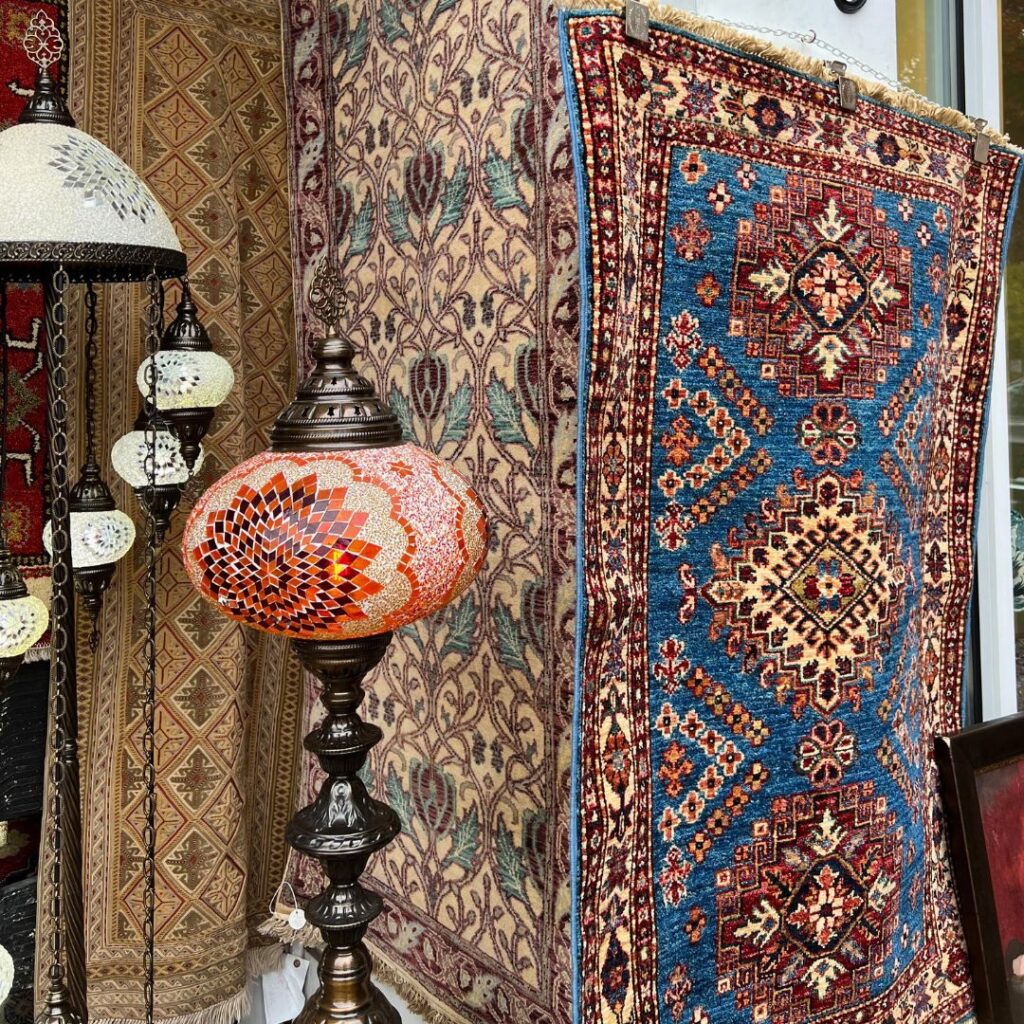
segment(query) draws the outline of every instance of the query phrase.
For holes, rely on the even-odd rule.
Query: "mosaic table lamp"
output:
[[[300,1024],[395,1024],[400,1017],[371,982],[371,960],[362,940],[368,926],[383,911],[382,899],[358,883],[370,854],[387,845],[401,829],[393,809],[370,797],[358,773],[382,731],[358,717],[364,677],[383,658],[393,630],[437,611],[464,591],[479,570],[486,550],[487,532],[482,506],[470,486],[452,469],[425,450],[403,442],[397,418],[352,366],[354,348],[336,332],[343,306],[341,286],[324,261],[314,282],[310,301],[329,330],[315,351],[316,367],[273,426],[270,449],[246,461],[219,480],[200,498],[184,530],[184,561],[194,585],[227,616],[259,629],[292,637],[301,662],[323,683],[324,722],[305,739],[328,776],[315,801],[297,813],[287,829],[290,844],[321,861],[330,883],[306,908],[307,919],[321,929],[327,945],[320,966],[321,988],[302,1012]]]

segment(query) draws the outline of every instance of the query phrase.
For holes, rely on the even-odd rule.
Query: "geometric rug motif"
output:
[[[573,791],[573,940],[579,1021],[749,1024],[947,1024],[971,1018],[972,994],[931,750],[934,733],[959,728],[981,444],[1003,247],[1019,187],[1020,154],[997,142],[984,166],[973,161],[969,122],[957,114],[878,91],[847,113],[823,65],[678,11],[643,44],[627,40],[620,15],[562,14],[563,51],[582,216],[582,286],[578,536],[580,587]]]
[[[214,5],[183,0],[77,0],[72,6],[72,109],[79,123],[136,168],[170,218],[188,258],[192,292],[216,350],[232,364],[236,384],[212,421],[202,473],[181,500],[158,556],[156,1009],[158,1019],[212,1024],[237,1018],[245,1001],[248,951],[267,940],[255,933],[279,883],[286,856],[284,831],[293,803],[304,683],[301,669],[284,641],[252,634],[223,617],[194,590],[182,567],[180,531],[195,495],[237,463],[266,447],[268,429],[293,392],[296,374],[287,183],[287,129],[277,0],[227,0]],[[140,538],[105,597],[99,647],[91,659],[81,644],[79,681],[88,998],[93,1021],[144,1019],[141,978],[144,804],[141,685],[144,665],[143,550]],[[107,460],[112,441],[130,430],[141,401],[134,378],[143,354],[144,287],[119,286],[100,289],[99,452]],[[133,515],[144,537],[137,499],[106,463],[103,470],[121,508]],[[181,294],[177,282],[167,283],[166,311],[171,316]]]

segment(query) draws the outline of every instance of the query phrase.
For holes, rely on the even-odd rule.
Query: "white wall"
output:
[[[672,5],[704,16],[805,33],[812,28],[823,39],[890,78],[896,76],[896,27],[895,0],[869,0],[860,11],[852,15],[842,14],[832,0],[669,0]],[[831,60],[831,55],[817,47],[800,45],[794,39],[778,40],[807,54]]]

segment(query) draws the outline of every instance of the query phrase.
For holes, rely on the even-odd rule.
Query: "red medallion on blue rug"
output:
[[[854,112],[842,109],[837,85],[817,62],[776,51],[678,12],[643,43],[628,40],[619,16],[565,14],[563,41],[584,225],[580,470],[580,639],[577,686],[574,919],[579,1024],[953,1024],[971,1017],[972,998],[931,752],[934,733],[959,728],[980,459],[998,284],[1020,168],[1018,151],[997,143],[979,163],[967,119],[905,95],[861,94]]]

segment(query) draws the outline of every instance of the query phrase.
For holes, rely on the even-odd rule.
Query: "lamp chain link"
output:
[[[67,461],[68,450],[66,393],[67,375],[65,362],[67,351],[65,294],[69,276],[61,265],[52,275],[51,338],[47,340],[50,363],[51,480],[52,502],[52,603],[51,608],[52,680],[50,713],[52,720],[50,759],[50,824],[49,841],[51,856],[49,876],[51,932],[50,939],[51,965],[49,975],[51,993],[63,990],[65,978],[64,952],[65,930],[63,899],[63,804],[65,780],[65,748],[67,740],[67,701],[69,645],[68,626],[70,582],[68,577],[70,540],[67,529],[69,519]]]
[[[156,410],[156,355],[159,348],[162,322],[162,286],[155,271],[147,277],[149,301],[146,352],[148,358],[146,407],[149,414],[145,429],[147,482],[144,598],[145,602],[144,687],[143,705],[144,723],[143,749],[144,753],[145,818],[144,833],[144,885],[143,906],[144,950],[143,957],[146,1024],[153,1024],[155,1011],[155,921],[156,899],[156,797],[155,774],[156,652],[156,606],[157,529],[155,520],[157,433],[154,417]]]
[[[9,346],[7,312],[7,291],[5,282],[0,282],[0,345],[2,345],[2,353],[0,365],[0,379],[2,379],[3,394],[0,400],[0,546],[5,544],[6,532],[2,517],[4,496],[6,491],[7,447],[9,404]]]
[[[91,464],[96,461],[95,440],[96,399],[98,347],[97,342],[97,295],[93,282],[88,282],[85,300],[86,310],[86,330],[87,340],[86,347],[85,400],[86,434],[86,462]]]

